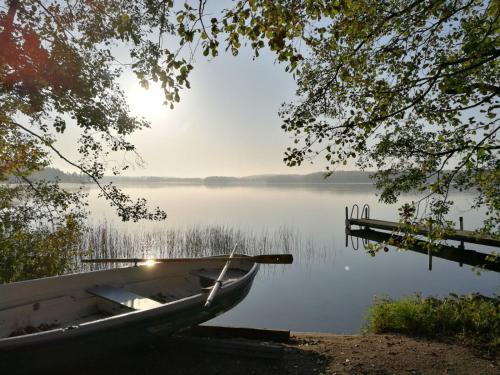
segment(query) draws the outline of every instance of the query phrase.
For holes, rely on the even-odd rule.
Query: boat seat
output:
[[[202,269],[200,270],[189,272],[194,276],[196,276],[209,281],[213,282],[217,281],[220,272],[210,271],[204,270],[206,269]],[[221,282],[224,284],[228,282],[230,280],[225,279]]]
[[[163,305],[158,302],[131,292],[122,288],[119,288],[107,285],[100,285],[93,288],[87,290],[87,292],[96,296],[103,298],[108,301],[110,301],[133,310],[144,310],[158,307]]]
[[[213,273],[214,272],[209,272],[204,269],[199,269],[201,270],[191,271],[190,273],[191,275],[204,278],[212,281],[216,281],[218,277],[219,276]]]
[[[210,280],[215,282],[218,279],[220,272],[219,270],[212,270],[200,269],[195,271],[190,272],[193,276],[197,276],[205,279]],[[243,276],[247,272],[237,269],[229,269],[226,273],[225,278],[224,276],[223,284],[233,281]]]

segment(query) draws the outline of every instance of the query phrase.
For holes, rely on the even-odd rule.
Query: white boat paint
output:
[[[104,330],[119,328],[124,329],[129,325],[143,321],[158,321],[158,318],[185,311],[196,312],[195,320],[201,322],[209,319],[225,311],[222,307],[218,309],[204,310],[203,305],[208,295],[207,284],[212,285],[226,262],[205,262],[178,263],[161,263],[52,277],[0,285],[0,350],[10,350],[25,346],[32,346],[97,333]],[[258,265],[250,261],[232,261],[215,301],[241,288],[248,287],[258,270]],[[151,333],[171,332],[182,327],[177,327],[176,322],[162,322],[158,324],[154,323],[146,329]],[[49,329],[39,332],[16,335],[28,327],[40,327]],[[103,286],[109,292],[106,296],[103,290]],[[131,304],[130,300],[136,300],[135,304]]]

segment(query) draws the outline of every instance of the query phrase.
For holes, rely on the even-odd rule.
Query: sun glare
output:
[[[170,110],[167,106],[163,104],[165,100],[163,90],[158,85],[152,85],[147,89],[143,88],[139,86],[135,87],[128,92],[129,102],[131,111],[136,114],[144,117],[148,119],[166,114]]]
[[[152,259],[148,260],[144,263],[145,266],[150,267],[154,266],[157,263]]]

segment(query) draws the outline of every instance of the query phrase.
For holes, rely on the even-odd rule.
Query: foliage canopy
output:
[[[162,220],[167,216],[161,209],[149,210],[144,199],[133,200],[113,184],[104,184],[100,181],[108,169],[117,174],[130,166],[127,162],[110,164],[109,153],[135,154],[135,147],[126,139],[131,133],[147,126],[148,122],[131,116],[118,80],[124,66],[117,57],[116,48],[121,44],[126,45],[131,61],[131,68],[146,87],[148,80],[161,81],[167,100],[178,101],[179,88],[189,85],[186,78],[191,66],[163,47],[163,36],[175,32],[168,19],[173,1],[30,1],[8,0],[0,4],[0,181],[15,178],[20,183],[16,186],[0,185],[0,259],[4,270],[23,259],[34,258],[40,261],[38,269],[49,266],[44,260],[58,248],[61,254],[71,252],[85,221],[85,194],[63,190],[57,182],[32,181],[29,175],[50,165],[53,158],[60,158],[97,184],[103,197],[109,201],[123,220]],[[71,160],[59,150],[57,140],[70,128],[76,128],[79,135],[77,149],[80,156],[79,160]],[[17,273],[2,275],[1,279],[8,281],[15,280]],[[44,275],[44,272],[26,272],[29,277]]]
[[[133,200],[114,185],[100,183],[108,169],[117,174],[129,167],[129,163],[109,163],[109,153],[135,154],[135,147],[127,140],[130,134],[149,125],[145,120],[131,116],[118,80],[124,69],[131,69],[145,88],[152,81],[160,83],[169,106],[179,101],[181,89],[190,87],[188,78],[198,48],[203,56],[215,57],[223,47],[235,55],[247,44],[257,57],[263,48],[269,48],[294,76],[298,84],[297,101],[282,106],[283,129],[294,137],[294,144],[286,150],[284,160],[291,167],[322,156],[328,172],[352,159],[361,168],[377,170],[375,177],[383,202],[394,202],[401,193],[417,187],[430,202],[423,215],[425,224],[447,226],[443,219],[450,208],[449,192],[452,187],[477,190],[476,206],[486,206],[489,215],[483,230],[498,233],[500,220],[500,172],[498,154],[498,116],[500,85],[499,54],[500,3],[496,0],[351,0],[237,1],[215,13],[206,11],[207,1],[176,2],[169,0],[112,1],[4,0],[0,5],[0,180],[15,176],[21,185],[0,187],[0,248],[18,233],[30,234],[34,230],[53,232],[65,229],[80,230],[85,216],[85,194],[66,192],[56,182],[30,181],[30,174],[49,166],[54,157],[61,158],[92,180],[123,220],[164,219],[167,214],[158,208],[150,212],[144,199]],[[78,142],[79,160],[71,160],[58,149],[57,139],[70,128],[77,128],[80,135]],[[402,220],[409,222],[422,213],[418,202],[402,209]],[[124,62],[118,50],[124,46],[128,54]]]
[[[292,167],[323,156],[327,172],[352,160],[359,168],[376,170],[374,177],[383,202],[394,203],[402,192],[418,189],[424,198],[401,209],[402,220],[411,221],[420,216],[426,225],[450,226],[444,219],[452,203],[448,197],[451,188],[477,190],[475,206],[486,206],[489,215],[482,230],[498,234],[500,219],[500,162],[498,156],[500,73],[499,65],[500,47],[500,2],[493,0],[387,0],[333,1],[311,0],[276,2],[254,0],[239,2],[219,18],[212,18],[210,29],[202,25],[197,29],[203,41],[204,54],[216,56],[220,38],[224,35],[228,49],[237,54],[243,40],[247,40],[257,56],[261,48],[268,46],[295,76],[298,86],[296,102],[283,105],[281,112],[282,128],[294,137],[294,145],[287,148],[284,161]],[[180,18],[194,17],[195,10]],[[430,204],[419,211],[422,201]]]

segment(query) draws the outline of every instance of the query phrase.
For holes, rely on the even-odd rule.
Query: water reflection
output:
[[[500,260],[497,256],[464,248],[460,246],[440,245],[436,250],[429,250],[429,242],[421,240],[417,240],[412,244],[404,248],[428,256],[428,268],[432,271],[432,258],[435,257],[458,263],[461,267],[464,264],[491,271],[500,272]],[[378,243],[386,243],[392,239],[396,244],[403,242],[399,236],[394,236],[389,233],[366,229],[351,230],[347,232],[349,236],[362,239],[363,246],[366,250],[369,241],[374,241]],[[356,251],[359,243],[354,248]]]
[[[417,290],[424,295],[445,296],[452,292],[459,294],[478,292],[485,295],[500,294],[500,273],[484,271],[479,277],[467,266],[461,267],[445,259],[434,257],[432,273],[427,271],[428,259],[420,253],[412,251],[392,251],[371,257],[365,250],[353,251],[351,245],[345,248],[345,206],[370,204],[372,215],[380,219],[393,220],[398,217],[397,205],[384,205],[379,202],[372,185],[340,185],[232,186],[216,187],[157,184],[126,184],[123,189],[133,197],[146,197],[151,205],[165,208],[169,215],[165,223],[124,223],[108,220],[114,216],[113,210],[97,198],[97,191],[90,190],[90,207],[96,227],[108,219],[106,232],[116,231],[116,236],[95,232],[92,241],[101,241],[102,256],[112,253],[121,257],[179,257],[217,254],[227,251],[230,242],[240,238],[244,245],[241,251],[250,254],[291,252],[294,256],[294,265],[263,265],[247,298],[234,309],[215,319],[214,324],[297,330],[354,333],[361,328],[366,310],[371,304],[375,295],[396,298],[414,294]],[[467,228],[473,229],[481,224],[482,213],[468,208],[474,199],[470,195],[453,193],[450,198],[457,203],[450,215],[451,220],[464,216]],[[402,203],[417,199],[412,194],[403,196]],[[474,246],[475,251],[489,252],[490,248]]]

